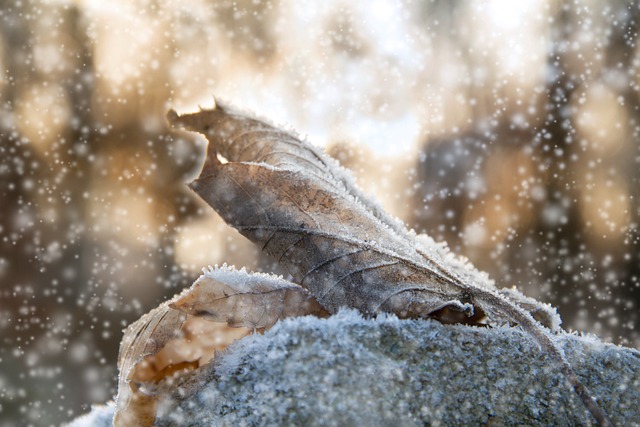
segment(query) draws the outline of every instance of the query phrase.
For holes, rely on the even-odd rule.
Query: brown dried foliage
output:
[[[311,314],[322,316],[334,313],[341,307],[354,308],[369,316],[384,312],[403,318],[436,318],[442,321],[478,324],[517,324],[534,337],[559,369],[599,423],[607,426],[607,417],[575,374],[545,327],[557,331],[559,322],[555,310],[512,289],[500,290],[484,275],[425,236],[417,236],[363,195],[346,170],[319,150],[289,132],[217,104],[213,109],[182,115],[170,111],[167,116],[171,125],[204,134],[209,142],[206,161],[199,177],[188,185],[230,225],[278,261],[290,274],[291,282],[269,275],[253,274],[226,268],[208,270],[190,289],[142,318],[128,329],[121,346],[120,365],[121,376],[116,424],[127,425],[131,422],[152,426],[157,398],[175,381],[198,388],[197,373],[203,359],[177,350],[187,319],[202,319],[258,329],[268,328],[281,318]],[[180,379],[174,372],[181,369],[196,369]],[[162,364],[157,361],[170,343],[172,348]]]

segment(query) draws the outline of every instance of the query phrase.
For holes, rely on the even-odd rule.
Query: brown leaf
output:
[[[149,368],[143,364],[144,359],[161,351],[168,342],[178,337],[177,333],[179,332],[186,319],[186,315],[163,304],[145,315],[126,329],[120,347],[120,352],[118,361],[119,375],[118,395],[116,401],[116,413],[114,417],[114,426],[131,426],[135,425],[152,426],[155,419],[155,398],[143,392],[137,383],[131,381],[136,375],[136,368],[142,365],[144,370]]]
[[[179,116],[173,111],[168,114],[169,121],[175,126],[203,133],[209,141],[207,159],[199,177],[190,184],[191,188],[217,211],[228,224],[234,227],[286,267],[296,283],[307,288],[328,311],[334,313],[340,306],[350,306],[370,315],[382,312],[392,312],[401,317],[430,317],[447,307],[470,316],[476,311],[476,316],[485,311],[482,302],[475,301],[467,281],[457,271],[468,272],[468,265],[457,270],[449,265],[454,262],[446,250],[440,247],[428,248],[397,220],[389,216],[375,203],[364,197],[347,172],[318,149],[289,133],[258,120],[236,112],[221,104],[212,109]],[[500,311],[492,310],[491,321],[504,322],[512,320]],[[489,279],[475,285],[497,292]],[[219,155],[228,161],[224,164]]]
[[[231,342],[248,334],[250,330],[244,327],[259,329],[269,328],[278,320],[285,317],[313,314],[319,316],[327,316],[326,312],[304,288],[275,276],[264,274],[252,274],[225,267],[206,269],[193,286],[148,313],[127,328],[121,343],[118,365],[120,374],[114,426],[152,426],[155,419],[158,399],[171,393],[173,381],[179,381],[182,395],[186,397],[197,391],[199,370],[210,362],[215,352],[225,349]]]
[[[259,329],[270,328],[277,320],[288,317],[296,317],[310,314],[320,317],[325,317],[329,314],[318,303],[306,289],[276,276],[256,273],[250,274],[243,269],[239,271],[225,266],[219,269],[208,269],[194,284],[188,293],[170,303],[170,307],[192,315],[199,316],[217,322],[226,322],[229,326]]]
[[[386,311],[402,317],[433,317],[444,316],[444,320],[461,321],[450,313],[458,311],[470,318],[486,315],[490,323],[516,323],[536,339],[572,386],[588,410],[601,425],[610,425],[607,416],[575,374],[561,351],[532,313],[552,327],[557,327],[557,317],[548,307],[513,290],[500,291],[483,275],[428,238],[419,238],[385,213],[373,202],[364,197],[344,170],[318,150],[289,133],[218,104],[214,109],[180,116],[172,110],[166,115],[172,125],[203,133],[209,140],[207,158],[201,174],[190,186],[202,198],[215,209],[222,218],[286,267],[296,283],[308,289],[331,314],[344,305],[371,315]]]

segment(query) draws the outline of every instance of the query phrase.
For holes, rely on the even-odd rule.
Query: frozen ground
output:
[[[161,411],[157,424],[205,426],[218,425],[404,425],[587,425],[590,421],[580,401],[559,373],[530,338],[517,328],[480,328],[446,325],[433,321],[401,321],[392,316],[365,321],[354,311],[343,311],[328,319],[298,318],[281,322],[264,335],[253,335],[233,344],[218,360],[207,383],[200,392],[185,400],[167,403]],[[602,343],[597,338],[563,334],[556,338],[578,374],[617,425],[640,426],[640,351]],[[85,418],[74,421],[73,427],[111,425],[112,407],[99,407]]]

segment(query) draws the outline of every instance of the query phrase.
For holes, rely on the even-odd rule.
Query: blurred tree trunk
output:
[[[25,368],[22,363],[27,347],[42,334],[31,323],[30,318],[43,314],[40,307],[31,306],[31,301],[42,284],[33,280],[38,267],[34,261],[43,234],[49,234],[50,227],[36,225],[38,217],[35,191],[23,183],[30,182],[32,187],[39,185],[45,177],[46,162],[19,133],[16,128],[15,108],[18,101],[18,95],[29,83],[33,76],[31,45],[33,34],[25,18],[29,4],[4,0],[0,1],[0,34],[3,44],[2,72],[6,73],[2,80],[6,82],[0,92],[0,207],[0,264],[0,307],[2,318],[0,357],[2,361],[3,391],[13,405],[3,405],[2,416],[8,419],[25,419],[20,409],[28,402],[12,390],[21,388],[29,394],[34,391],[24,384]]]
[[[636,330],[640,329],[640,316],[638,312],[640,305],[640,86],[640,61],[640,52],[638,48],[640,13],[640,3],[619,0],[613,3],[616,19],[610,27],[610,36],[605,58],[603,81],[622,98],[628,121],[628,134],[630,141],[621,161],[629,183],[630,224],[627,230],[623,246],[619,250],[628,256],[620,256],[620,286],[615,290],[622,301],[618,308],[621,318],[625,319]]]
[[[91,110],[94,82],[92,48],[78,7],[45,6],[44,14],[50,13],[60,19],[57,23],[60,33],[70,35],[53,73],[46,72],[36,66],[36,48],[41,43],[50,41],[38,27],[38,21],[29,12],[33,6],[28,2],[4,1],[0,6],[3,12],[0,33],[5,44],[3,62],[7,71],[8,83],[0,93],[2,116],[0,131],[2,162],[9,173],[0,177],[2,182],[0,227],[11,237],[1,241],[2,253],[10,256],[3,280],[7,285],[2,295],[2,306],[11,311],[9,318],[17,321],[1,334],[6,348],[20,348],[20,357],[4,354],[0,357],[8,363],[15,361],[15,369],[6,370],[13,387],[25,389],[28,400],[17,399],[7,412],[20,411],[20,407],[42,404],[41,410],[28,410],[26,421],[34,421],[42,415],[40,411],[51,413],[43,402],[55,405],[52,393],[60,379],[56,377],[25,381],[25,360],[37,354],[43,366],[54,366],[63,371],[75,370],[79,374],[65,380],[65,391],[59,397],[67,401],[69,410],[79,411],[87,396],[86,376],[80,374],[95,363],[95,358],[107,357],[114,361],[117,355],[117,344],[102,345],[81,332],[100,320],[80,302],[91,298],[93,293],[91,256],[92,246],[87,234],[89,193],[91,185],[91,156],[93,149],[95,126]],[[69,119],[54,140],[39,149],[20,132],[18,125],[20,111],[31,108],[22,97],[39,87],[58,87],[62,90],[55,95],[68,102]],[[91,356],[81,362],[70,357],[69,349],[77,345],[85,346]],[[45,323],[36,329],[36,319],[56,319],[63,322],[58,329]],[[51,418],[47,421],[53,423],[67,419],[61,411],[59,420]],[[113,379],[111,374],[102,378],[107,384]],[[31,305],[33,297],[41,301],[37,306]]]
[[[586,248],[581,222],[579,199],[579,179],[576,173],[578,143],[572,115],[571,104],[572,95],[583,82],[578,74],[572,72],[568,64],[570,52],[570,37],[575,28],[569,8],[560,3],[552,24],[547,69],[546,98],[542,109],[541,126],[535,134],[533,142],[534,152],[533,156],[545,191],[545,197],[534,205],[535,215],[535,223],[532,228],[540,264],[540,283],[553,283],[550,298],[552,304],[558,306],[564,319],[570,321],[573,313],[563,310],[566,305],[575,305],[569,297],[576,289],[575,275],[581,270],[590,268],[589,264],[584,264],[582,256]]]

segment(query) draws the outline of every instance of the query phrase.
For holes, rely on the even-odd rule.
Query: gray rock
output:
[[[518,328],[481,328],[458,325],[443,325],[435,321],[410,321],[384,316],[368,321],[353,311],[345,310],[328,319],[298,318],[281,322],[264,335],[253,335],[233,344],[217,361],[207,374],[206,383],[198,393],[183,400],[164,401],[159,412],[158,425],[211,426],[271,426],[290,425],[321,426],[370,425],[376,426],[469,425],[588,425],[593,422],[579,399],[554,365],[531,339]],[[562,333],[554,338],[563,349],[577,374],[597,398],[616,425],[640,426],[640,352],[604,343],[593,337]]]

